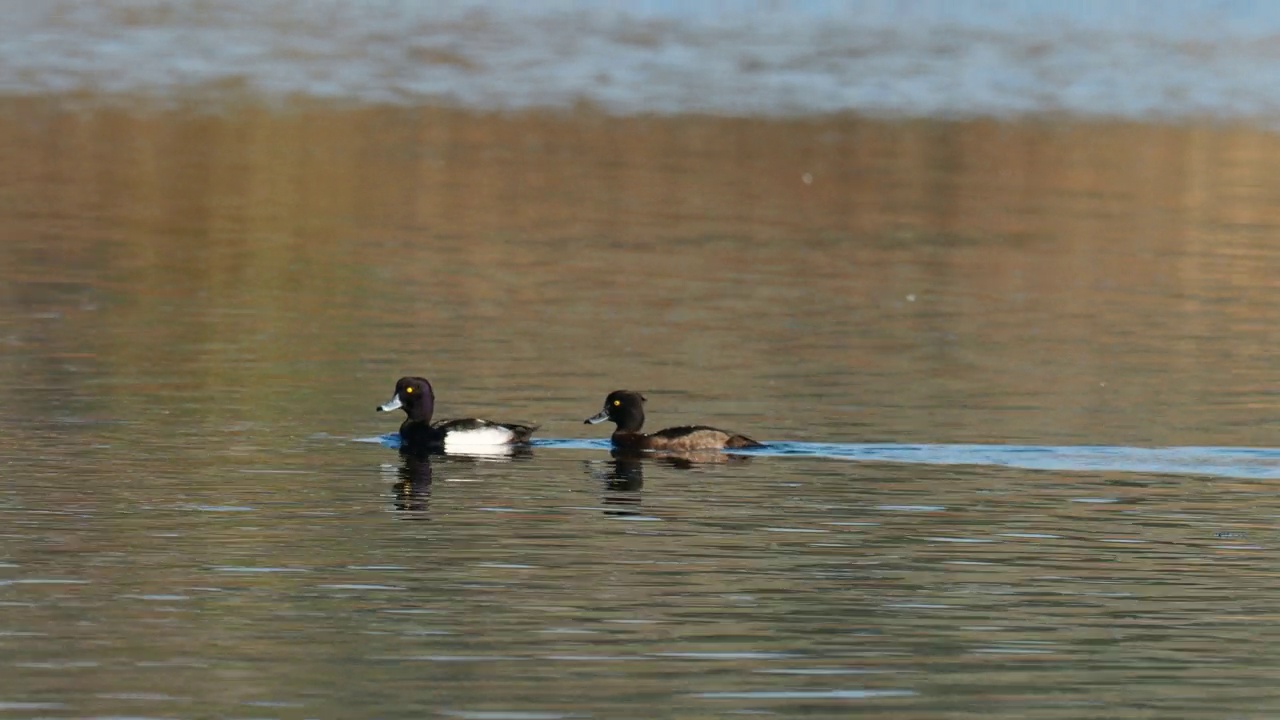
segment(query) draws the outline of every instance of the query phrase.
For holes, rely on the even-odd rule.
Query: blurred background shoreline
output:
[[[0,95],[59,95],[85,102],[132,105],[140,98],[158,106],[195,104],[212,111],[253,97],[270,105],[301,97],[361,105],[435,106],[482,111],[591,107],[612,115],[701,114],[742,117],[799,117],[849,112],[878,117],[997,118],[1055,115],[1175,122],[1241,119],[1266,123],[1280,105],[1280,90],[1270,69],[1280,51],[1280,8],[1266,2],[1187,0],[1163,3],[1059,3],[1048,0],[939,0],[836,2],[830,0],[604,3],[564,0],[526,4],[447,0],[425,3],[402,0],[366,0],[362,2],[149,0],[53,0],[37,3],[6,0],[0,36]]]

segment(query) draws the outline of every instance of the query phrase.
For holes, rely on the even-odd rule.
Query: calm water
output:
[[[1109,125],[607,118],[589,114],[492,116],[423,109],[243,109],[229,115],[66,110],[54,101],[22,100],[0,112],[0,154],[10,172],[0,224],[2,538],[0,561],[0,712],[7,717],[424,717],[510,718],[704,716],[1237,717],[1275,712],[1278,427],[1271,355],[1278,336],[1276,137],[1248,130]],[[401,373],[433,377],[443,415],[477,414],[543,423],[539,444],[518,458],[443,457],[409,464],[381,440],[398,421],[373,412]],[[693,463],[612,459],[601,428],[580,424],[618,386],[645,390],[654,426],[709,421],[775,443],[769,450]]]
[[[475,107],[257,96],[234,83],[197,92],[194,106],[133,105],[115,91],[0,95],[0,717],[453,717],[477,720],[688,717],[1246,718],[1280,713],[1277,607],[1280,602],[1280,401],[1272,355],[1280,343],[1280,136],[1242,124],[1152,124],[1075,119],[876,120],[850,116],[627,115],[591,109],[498,113]],[[400,420],[373,412],[404,373],[432,378],[441,415],[541,422],[536,445],[515,456],[400,458],[389,437]],[[765,450],[689,459],[611,457],[605,428],[581,424],[618,387],[645,391],[651,427],[709,422],[771,443]],[[121,28],[180,27],[191,19],[162,5],[109,3]],[[57,2],[63,14],[22,16],[79,33],[92,4]]]

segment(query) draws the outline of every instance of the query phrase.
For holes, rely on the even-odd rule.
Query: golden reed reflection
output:
[[[1175,382],[1185,394],[1188,418],[1222,389],[1211,368],[1226,364],[1261,383],[1266,334],[1244,334],[1224,345],[1219,334],[1269,318],[1270,240],[1280,225],[1280,136],[1247,126],[1146,124],[1058,119],[937,121],[831,117],[764,119],[693,116],[611,117],[584,107],[562,112],[485,113],[432,107],[357,107],[301,101],[228,103],[218,109],[69,105],[66,98],[0,99],[0,158],[9,174],[0,195],[0,305],[21,311],[70,310],[86,302],[67,287],[92,287],[113,300],[116,312],[69,325],[47,355],[85,352],[160,384],[183,372],[212,385],[271,385],[289,363],[322,362],[337,384],[374,348],[430,358],[448,386],[460,387],[460,360],[470,363],[467,379],[505,377],[606,391],[615,386],[704,388],[729,397],[733,387],[776,383],[777,433],[807,430],[804,411],[835,383],[873,407],[932,406],[930,439],[980,440],[1000,433],[965,431],[964,407],[1052,405],[1039,431],[1022,416],[1007,418],[1007,437],[1042,436],[1071,420],[1087,435],[1098,415],[1121,420],[1141,442],[1145,416]],[[405,323],[431,324],[438,342],[403,336]],[[620,378],[616,368],[647,347],[655,354]],[[870,420],[892,437],[907,436],[884,416]],[[903,305],[918,291],[946,302]],[[541,419],[536,398],[514,410]],[[927,374],[927,387],[900,381]]]
[[[57,99],[0,99],[0,151],[12,178],[5,193],[8,222],[49,212],[75,218],[121,217],[153,229],[198,230],[219,239],[306,233],[310,243],[323,242],[336,220],[375,220],[388,226],[432,228],[451,238],[535,237],[632,239],[721,237],[790,238],[798,235],[887,240],[917,234],[954,239],[981,236],[1089,239],[1193,233],[1215,225],[1275,225],[1280,137],[1244,126],[1139,124],[1126,122],[881,120],[847,116],[778,120],[693,116],[611,117],[582,108],[572,112],[480,113],[438,108],[344,107],[299,102],[276,108],[251,103],[214,112],[172,110],[68,109]]]

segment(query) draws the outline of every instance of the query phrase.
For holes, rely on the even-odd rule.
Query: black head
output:
[[[398,409],[403,409],[411,420],[429,422],[433,414],[434,408],[434,394],[431,384],[423,377],[402,377],[397,383],[393,397],[385,404],[377,407],[377,411],[388,412]]]
[[[643,406],[646,400],[644,396],[637,392],[625,390],[617,390],[609,394],[605,400],[603,408],[600,412],[584,421],[585,424],[596,424],[607,420],[616,423],[618,432],[639,432],[645,419]]]

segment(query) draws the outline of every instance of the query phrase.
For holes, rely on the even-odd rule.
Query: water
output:
[[[1203,123],[1175,96],[1163,107],[1178,123],[1153,123],[1118,106],[1029,120],[973,104],[923,111],[906,95],[895,120],[813,113],[766,94],[710,116],[641,93],[567,107],[548,85],[524,84],[538,111],[491,112],[530,104],[489,69],[472,70],[487,100],[369,102],[403,79],[357,62],[330,99],[297,76],[347,65],[292,43],[342,50],[342,38],[399,25],[416,6],[385,2],[370,16],[329,8],[297,28],[297,4],[61,3],[15,5],[2,34],[27,29],[24,79],[0,99],[0,662],[0,717],[439,717],[501,719],[728,716],[1073,718],[1246,717],[1275,715],[1276,484],[1280,463],[1273,349],[1280,343],[1278,138],[1230,103],[1212,105],[1233,123]],[[431,377],[441,417],[472,415],[542,424],[533,447],[510,454],[402,458],[395,449],[396,418],[374,411],[404,373]],[[690,457],[613,457],[605,428],[581,423],[617,388],[645,391],[650,428],[705,422],[768,442],[765,449]],[[1210,43],[1209,65],[1251,52],[1241,38],[1266,36],[1268,6],[1182,3],[1170,15],[1221,21],[1155,23],[1122,52],[1151,53],[1161,36]],[[642,9],[660,35],[723,54],[721,16],[657,2]],[[944,6],[914,6],[962,34],[1027,19],[1022,4],[988,4],[989,12],[947,18]],[[843,5],[814,3],[751,32],[791,34],[849,17]],[[534,52],[567,31],[535,22],[510,52]],[[489,10],[462,38],[506,32],[521,16]],[[217,54],[267,41],[287,48],[238,65]],[[1122,35],[1150,19],[1136,6],[1095,27]],[[591,32],[622,11],[594,8],[582,21]],[[617,48],[580,32],[589,59]],[[920,55],[922,46],[903,41],[882,52]],[[728,4],[729,18],[769,11]],[[148,52],[188,61],[148,65]],[[392,53],[411,32],[384,40]]]
[[[678,463],[721,462],[745,461],[753,457],[790,457],[827,458],[854,461],[894,462],[939,465],[991,465],[1032,470],[1142,472],[1266,479],[1280,476],[1280,449],[1264,448],[1200,447],[1154,448],[1091,446],[1056,446],[944,444],[882,444],[771,442],[765,447],[756,449],[660,454],[660,458]],[[534,439],[532,447],[575,450],[593,449],[612,450],[608,440]],[[492,448],[478,448],[455,454],[494,457],[511,457],[525,453],[522,447],[496,446]],[[402,447],[399,433],[355,439],[395,449]]]
[[[605,119],[597,115],[485,116],[432,108],[245,110],[226,115],[66,110],[56,101],[9,101],[0,134],[10,182],[1,234],[3,548],[0,706],[8,716],[648,717],[728,714],[1041,717],[1237,716],[1273,710],[1276,418],[1270,350],[1276,343],[1274,137],[1261,131],[1096,124],[883,123],[863,120]],[[385,440],[398,421],[372,410],[409,371],[435,380],[441,416],[472,414],[543,423],[534,448],[516,456],[401,459]],[[581,423],[618,386],[645,390],[653,427],[707,421],[772,443],[766,450],[698,458],[612,458],[602,428]]]

